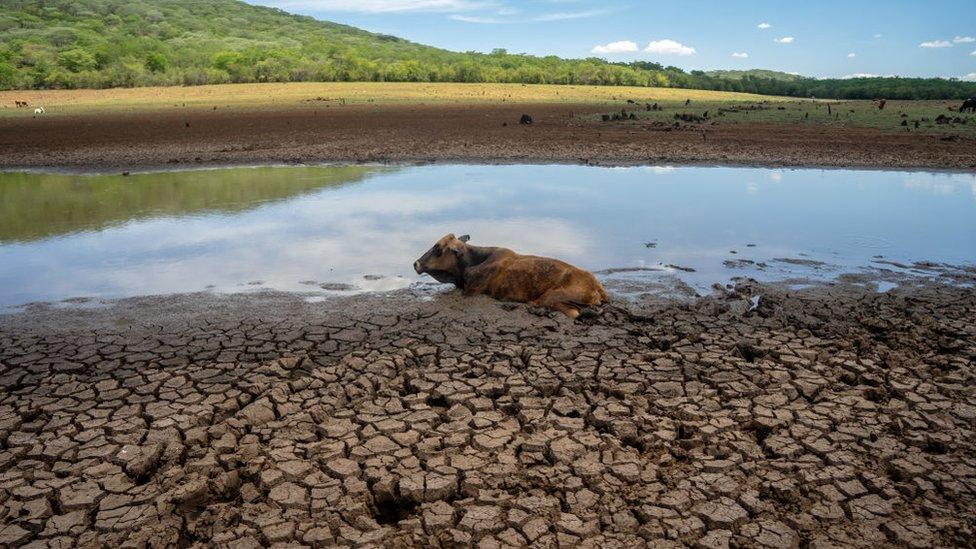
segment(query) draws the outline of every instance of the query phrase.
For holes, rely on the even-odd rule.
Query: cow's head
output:
[[[414,269],[419,274],[428,274],[439,282],[460,285],[463,269],[462,260],[467,248],[466,242],[471,238],[467,235],[457,237],[452,233],[446,235],[437,241],[430,250],[429,250],[414,263]]]

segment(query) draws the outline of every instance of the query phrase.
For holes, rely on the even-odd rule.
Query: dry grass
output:
[[[66,114],[80,114],[90,111],[126,111],[183,108],[237,108],[258,109],[329,103],[473,103],[486,102],[541,103],[614,103],[630,99],[638,101],[755,101],[781,99],[750,94],[662,88],[497,84],[408,83],[272,83],[182,87],[159,87],[98,90],[37,90],[0,92],[0,116],[32,115],[34,106],[44,106],[49,115]],[[14,109],[14,100],[30,102],[32,109]]]
[[[817,101],[740,93],[662,88],[501,84],[405,83],[271,83],[181,87],[132,88],[99,90],[0,91],[0,117],[33,117],[33,106],[44,106],[48,116],[182,109],[209,110],[216,109],[259,110],[336,107],[343,104],[528,103],[571,103],[605,105],[608,113],[627,108],[643,119],[673,122],[675,113],[700,115],[709,110],[710,123],[763,123],[868,127],[888,131],[910,131],[976,137],[976,117],[962,115],[959,121],[939,125],[934,121],[941,113],[955,119],[958,114],[949,109],[958,101],[890,101],[883,112],[872,101]],[[643,110],[644,103],[659,103],[665,110],[649,112]],[[30,102],[30,109],[14,109],[14,100]],[[832,103],[832,114],[827,114],[827,102]]]

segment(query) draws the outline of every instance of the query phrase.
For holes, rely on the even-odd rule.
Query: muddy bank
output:
[[[976,291],[952,286],[910,284],[882,294],[844,283],[797,292],[751,284],[724,295],[683,302],[647,300],[628,309],[609,307],[593,322],[575,324],[519,307],[445,294],[424,302],[403,294],[308,303],[283,293],[225,297],[187,296],[125,300],[116,308],[62,310],[39,306],[0,319],[0,545],[173,545],[253,547],[281,542],[313,546],[520,545],[630,547],[643,545],[721,547],[966,546],[976,532],[976,387],[974,383]]]
[[[0,168],[55,168],[85,170],[119,170],[237,164],[342,162],[543,162],[613,164],[636,163],[691,163],[772,166],[812,166],[892,168],[969,169],[976,167],[976,148],[972,139],[962,137],[946,142],[935,135],[797,124],[681,124],[677,127],[660,127],[649,121],[601,123],[598,115],[607,111],[607,106],[581,105],[480,105],[371,104],[315,108],[304,106],[281,110],[233,111],[229,110],[0,118]],[[518,124],[522,113],[531,114],[533,125]]]

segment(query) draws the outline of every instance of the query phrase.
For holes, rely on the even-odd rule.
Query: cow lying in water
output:
[[[592,274],[556,259],[518,254],[509,249],[498,247],[484,247],[468,245],[468,235],[457,237],[449,233],[436,242],[433,247],[413,264],[417,274],[428,274],[440,282],[453,284],[467,295],[483,294],[499,300],[528,303],[562,312],[575,320],[583,309],[599,305],[607,299],[605,290]]]

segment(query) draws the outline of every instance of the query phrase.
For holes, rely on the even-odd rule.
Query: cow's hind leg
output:
[[[579,317],[581,310],[581,306],[577,303],[578,297],[577,293],[562,289],[555,289],[547,292],[533,303],[536,305],[564,313],[572,319]]]

